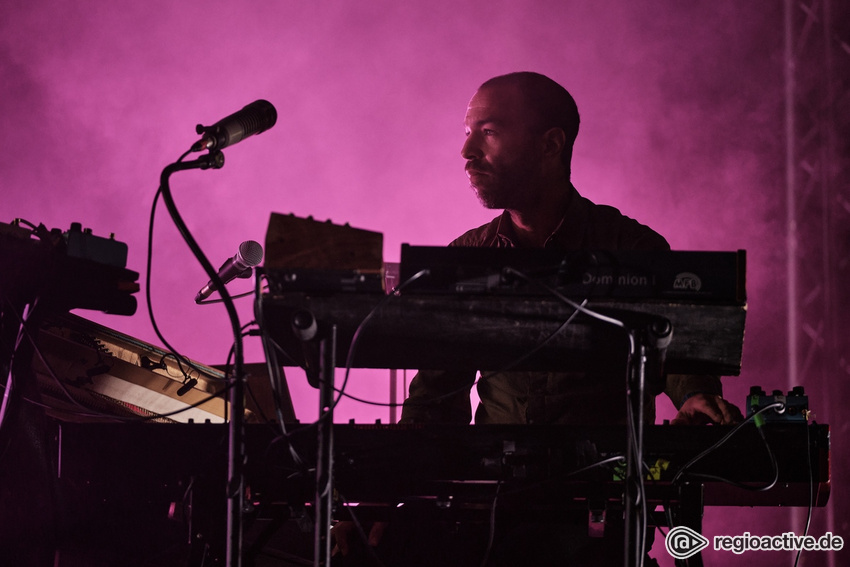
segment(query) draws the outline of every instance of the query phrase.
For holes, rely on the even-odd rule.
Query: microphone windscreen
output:
[[[263,260],[263,248],[258,242],[250,240],[241,243],[239,247],[238,253],[244,264],[249,267],[257,266]]]

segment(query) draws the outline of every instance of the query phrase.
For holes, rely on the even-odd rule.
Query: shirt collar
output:
[[[578,192],[570,182],[568,189],[569,197],[561,220],[554,230],[545,241],[544,247],[557,246],[559,242],[570,241],[570,235],[581,230],[578,222],[572,222],[576,219],[576,215],[579,205]],[[517,238],[509,212],[505,210],[499,218],[496,228],[496,235],[500,247],[517,247]]]

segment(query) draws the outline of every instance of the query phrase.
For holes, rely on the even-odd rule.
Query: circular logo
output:
[[[708,546],[709,540],[697,532],[685,526],[678,526],[671,529],[668,533],[665,540],[665,546],[669,554],[676,559],[686,559],[698,553],[703,549]]]

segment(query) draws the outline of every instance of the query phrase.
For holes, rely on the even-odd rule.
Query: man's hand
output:
[[[356,537],[356,527],[354,522],[346,521],[341,521],[332,526],[330,533],[334,543],[331,554],[335,556],[338,552],[345,556],[349,555],[350,547],[351,538]]]
[[[735,424],[743,421],[743,416],[739,408],[718,395],[706,394],[695,394],[687,399],[671,423],[675,425],[704,425],[710,423],[721,425]]]
[[[334,546],[332,550],[332,557],[338,553],[346,556],[350,553],[352,538],[358,538],[356,525],[350,521],[342,521],[335,524],[331,530],[331,536],[334,541]],[[372,547],[376,547],[380,542],[383,536],[384,531],[389,523],[386,522],[375,522],[371,528],[368,537],[368,544]]]

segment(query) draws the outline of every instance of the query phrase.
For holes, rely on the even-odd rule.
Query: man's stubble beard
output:
[[[484,190],[472,184],[471,186],[482,206],[488,209],[501,209],[508,208],[509,202],[503,194],[495,192],[491,190]]]
[[[531,168],[527,167],[519,171],[514,171],[512,175],[504,172],[493,172],[477,185],[469,183],[479,201],[486,209],[510,209],[515,210],[523,208],[530,192],[528,185],[535,178]]]

